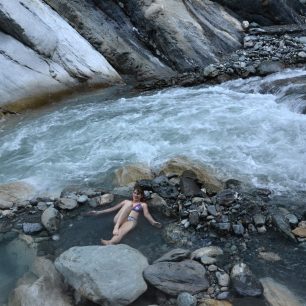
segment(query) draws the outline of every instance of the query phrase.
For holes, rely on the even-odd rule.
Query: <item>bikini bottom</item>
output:
[[[128,221],[132,221],[135,222],[138,220],[134,217],[129,215],[127,219]]]

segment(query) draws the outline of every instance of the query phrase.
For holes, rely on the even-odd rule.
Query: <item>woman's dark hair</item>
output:
[[[145,199],[144,194],[144,190],[139,185],[135,185],[133,189],[133,193],[135,191],[141,195],[141,199],[139,200],[144,201]]]

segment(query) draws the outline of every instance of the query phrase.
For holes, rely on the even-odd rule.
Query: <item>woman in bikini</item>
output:
[[[133,191],[132,200],[125,200],[118,204],[113,207],[104,210],[98,211],[92,211],[86,214],[89,215],[94,215],[94,216],[115,211],[120,209],[114,218],[114,224],[113,237],[109,240],[105,240],[101,239],[101,243],[104,245],[116,244],[120,242],[125,235],[129,232],[137,225],[137,221],[140,213],[143,212],[145,218],[154,226],[160,228],[162,227],[161,223],[154,220],[149,211],[148,206],[145,202],[143,202],[144,195],[143,191],[140,187],[136,186]]]

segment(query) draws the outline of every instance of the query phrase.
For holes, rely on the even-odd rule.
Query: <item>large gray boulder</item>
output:
[[[306,12],[305,6],[298,0],[232,0],[213,0],[231,9],[243,19],[247,20],[251,22],[256,22],[262,25],[285,24],[304,23],[305,21],[304,17]]]
[[[151,284],[160,290],[166,293],[171,295],[176,296],[183,292],[187,292],[193,294],[200,292],[207,289],[209,285],[208,281],[205,275],[206,271],[204,267],[199,263],[192,260],[185,260],[181,262],[159,262],[149,266],[145,269],[144,274],[145,279]]]
[[[64,20],[46,4],[38,0],[18,0],[14,1],[0,1],[0,37],[1,41],[0,52],[0,63],[1,67],[0,76],[0,105],[16,100],[65,90],[82,83],[105,85],[121,82],[121,78],[100,53],[99,53]]]
[[[74,247],[61,254],[55,261],[55,265],[58,270],[64,277],[67,283],[73,287],[80,295],[92,301],[101,305],[119,306],[124,305],[129,305],[148,289],[142,275],[144,270],[148,265],[147,259],[138,251],[126,245],[111,245],[109,246],[96,246]]]

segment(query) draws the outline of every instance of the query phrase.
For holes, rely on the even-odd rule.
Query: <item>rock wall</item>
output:
[[[263,26],[267,25],[266,26],[278,24],[305,24],[306,9],[302,2],[298,0],[213,0],[230,9],[237,14],[238,18],[241,18],[250,22],[255,22]]]
[[[65,90],[84,83],[106,85],[121,82],[121,78],[101,54],[99,53],[50,7],[38,0],[20,0],[13,1],[0,1],[0,63],[1,67],[0,78],[0,106],[9,102],[18,100],[27,97],[42,95]]]

